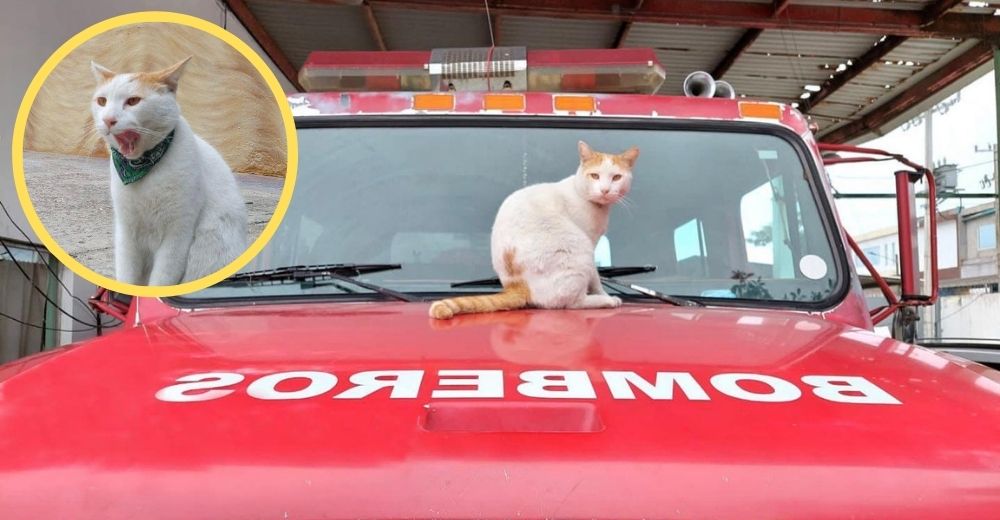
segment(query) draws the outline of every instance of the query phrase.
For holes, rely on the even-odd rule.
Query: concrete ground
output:
[[[47,231],[58,244],[79,262],[100,274],[114,279],[112,237],[113,215],[108,184],[108,159],[58,154],[24,151],[24,165],[26,181],[34,208]],[[248,209],[250,243],[257,238],[271,217],[283,186],[283,178],[237,173],[237,179]]]

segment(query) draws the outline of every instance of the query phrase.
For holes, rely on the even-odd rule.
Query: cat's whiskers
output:
[[[91,125],[85,128],[84,133],[79,143],[92,143],[90,142],[105,143],[105,137],[101,129],[95,126]]]
[[[93,137],[102,138],[104,137],[103,133],[101,129],[95,125],[89,125],[85,127],[84,134],[84,138],[88,138]]]
[[[623,196],[618,200],[618,204],[622,206],[622,207],[629,215],[631,217],[633,216],[632,209],[634,206],[634,201],[627,196]]]

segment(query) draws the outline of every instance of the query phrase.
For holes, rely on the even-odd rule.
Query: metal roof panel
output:
[[[432,11],[382,6],[375,3],[374,14],[388,49],[393,50],[427,50],[443,47],[478,47],[490,45],[489,26],[485,14],[470,12],[458,12]]]
[[[376,45],[368,29],[361,7],[339,5],[296,3],[272,0],[246,0],[248,7],[264,28],[274,39],[295,67],[301,67],[310,51],[317,50],[376,50]]]
[[[612,20],[587,20],[513,16],[503,16],[498,23],[500,36],[498,44],[508,46],[523,46],[535,49],[600,48],[612,47],[622,24]]]

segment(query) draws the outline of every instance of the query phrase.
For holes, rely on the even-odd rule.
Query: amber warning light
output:
[[[574,50],[527,50],[523,47],[479,48],[436,49],[432,51],[316,51],[311,53],[299,73],[300,83],[309,91],[411,91],[422,92],[477,91],[513,92],[538,91],[580,93],[629,93],[654,94],[665,80],[665,71],[651,48]]]

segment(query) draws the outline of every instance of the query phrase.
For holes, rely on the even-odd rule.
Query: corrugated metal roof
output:
[[[798,103],[806,85],[822,85],[839,66],[858,59],[871,49],[882,35],[836,32],[766,29],[734,62],[724,77],[738,92],[754,98]],[[810,114],[823,122],[823,132],[867,114],[975,45],[975,40],[911,38],[812,108]],[[246,0],[251,11],[296,67],[301,66],[308,52],[318,49],[339,50],[373,50],[377,47],[361,5],[275,0]],[[455,10],[439,7],[425,9],[394,3],[372,2],[373,13],[388,50],[405,50],[489,46],[491,28],[483,11],[470,11],[472,4],[456,2]],[[741,28],[631,22],[622,46],[654,48],[668,75],[659,94],[680,95],[683,79],[694,70],[713,71],[748,30]],[[523,46],[536,49],[610,48],[626,26],[622,19],[587,19],[523,16],[500,12],[496,45]],[[934,0],[792,0],[792,5],[803,5],[915,11],[927,8]],[[950,11],[991,15],[996,7],[974,8],[961,4]],[[715,0],[771,4],[773,0]]]
[[[276,40],[291,62],[298,68],[303,64],[309,52],[316,50],[373,50],[377,48],[366,23],[361,7],[323,4],[295,3],[276,0],[245,0],[248,6],[271,36]]]
[[[699,70],[711,71],[735,44],[744,31],[740,29],[730,28],[679,26],[643,23],[633,23],[623,44],[628,47],[651,47],[655,49],[659,60],[664,66],[667,74],[664,84],[658,93],[668,95],[681,95],[684,78],[691,72]]]
[[[540,49],[593,48],[606,48],[613,45],[621,24],[615,21],[593,20],[561,19],[536,17],[504,16],[499,20],[500,45],[517,46]]]
[[[878,36],[836,33],[816,33],[797,31],[771,30],[763,33],[736,62],[725,77],[740,92],[752,97],[787,102],[797,102],[806,85],[820,85],[829,78],[830,73],[839,65],[862,55],[878,40]]]
[[[936,0],[881,0],[877,1],[869,0],[792,0],[791,4],[798,5],[818,5],[834,7],[861,8],[898,9],[915,10],[919,10]],[[750,3],[765,3],[772,4],[774,0],[716,0],[720,1]]]
[[[900,10],[921,10],[930,4],[934,3],[935,0],[881,0],[877,1],[869,0],[793,0],[792,4],[830,6],[834,7],[857,8],[891,9]]]
[[[975,39],[963,42],[951,40],[921,39],[911,39],[903,43],[887,55],[881,62],[874,64],[816,106],[812,112],[816,115],[835,116],[833,120],[822,126],[823,131],[832,130],[849,120],[863,116],[891,99],[928,75],[939,69],[950,59],[964,52],[976,44]]]
[[[798,55],[834,58],[856,58],[872,47],[879,37],[874,35],[843,33],[813,32],[783,30],[765,30],[748,51],[755,53],[770,53],[794,56]]]
[[[855,78],[847,85],[816,106],[815,112],[826,114],[836,113],[839,117],[850,117],[876,103],[887,96],[891,97],[898,92],[898,87],[912,77],[920,78],[936,69],[933,65],[949,52],[953,51],[960,42],[949,40],[929,40],[908,40],[886,55],[884,59],[870,67]],[[832,110],[825,105],[829,103],[854,106],[853,110]]]
[[[485,14],[464,12],[425,11],[375,5],[374,12],[387,47],[396,50],[425,50],[437,47],[478,47],[490,45],[489,26]]]

